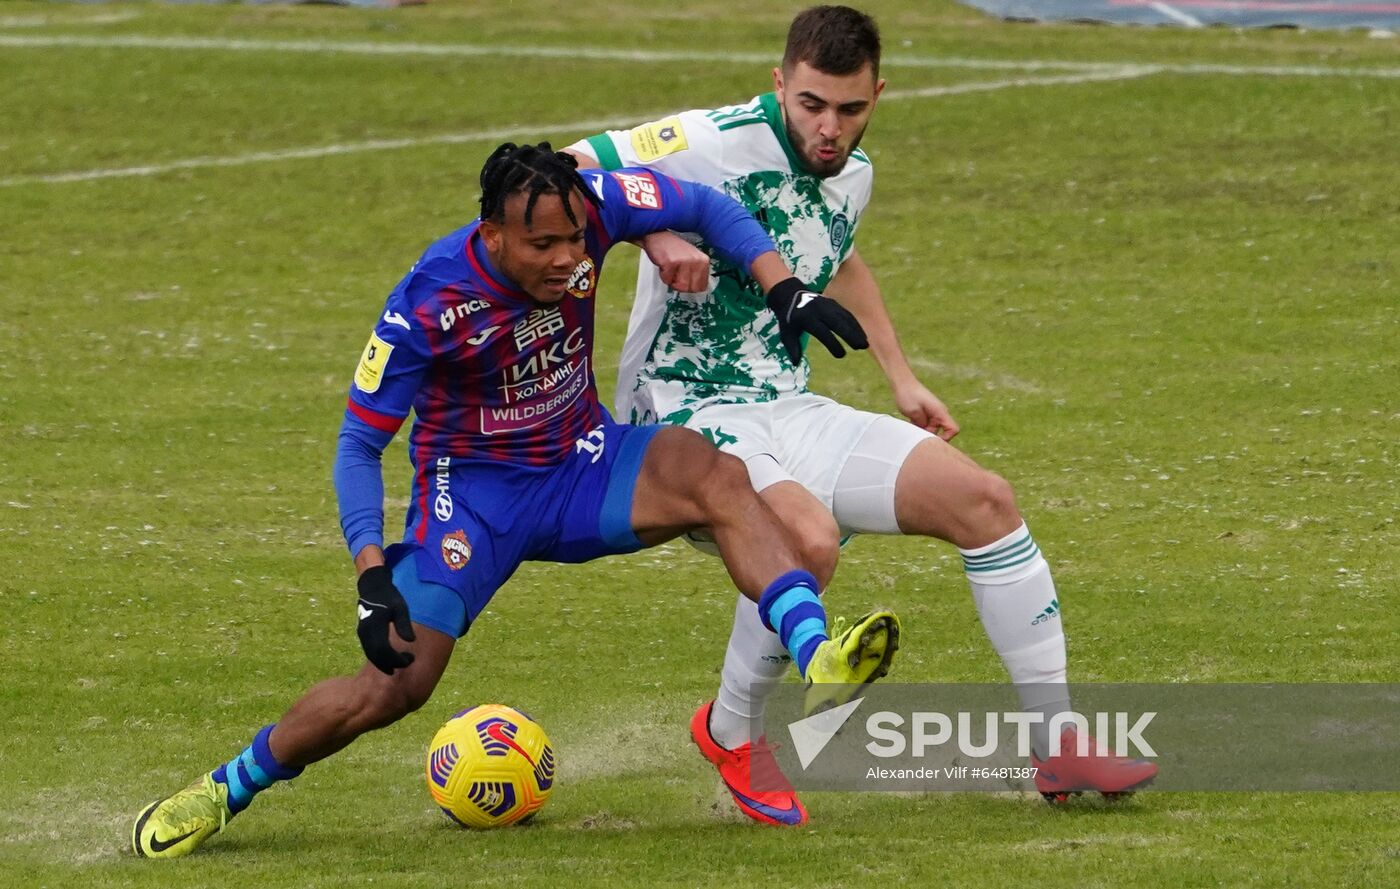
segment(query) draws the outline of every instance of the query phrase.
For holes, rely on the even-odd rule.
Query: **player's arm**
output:
[[[959,427],[942,401],[920,382],[911,368],[900,344],[874,274],[854,248],[827,287],[825,292],[851,311],[867,334],[871,353],[887,379],[899,410],[914,423],[946,440],[950,440],[958,433]]]
[[[768,234],[741,204],[715,189],[637,167],[606,174],[590,173],[601,190],[604,223],[612,240],[624,240],[667,229],[697,233],[723,260],[749,273],[765,293],[765,302],[778,318],[781,338],[794,364],[801,360],[803,333],[817,338],[837,358],[845,355],[842,339],[854,349],[867,348],[866,337],[855,318],[840,305],[809,289],[787,266]]]
[[[387,630],[392,623],[401,638],[411,642],[415,636],[406,602],[393,583],[390,570],[385,563],[382,534],[383,514],[382,453],[394,434],[370,426],[347,411],[340,433],[333,472],[343,530],[354,557],[357,579],[357,635],[367,658],[382,672],[389,674],[412,663],[413,653],[393,649]]]
[[[424,333],[411,327],[411,313],[397,310],[392,298],[363,353],[355,373],[339,435],[333,471],[341,524],[358,576],[357,633],[366,656],[377,668],[388,674],[413,662],[413,653],[397,651],[390,643],[389,628],[392,624],[402,639],[409,641],[415,639],[407,606],[394,584],[383,554],[383,504],[382,453],[406,418],[430,357]]]
[[[597,159],[591,154],[586,152],[580,146],[585,143],[579,143],[562,149],[562,151],[571,155],[576,159],[579,170],[597,169],[602,167]]]
[[[683,112],[665,119],[642,124],[631,130],[606,131],[578,141],[563,150],[576,158],[580,169],[599,168],[613,170],[623,167],[644,166],[682,180],[714,181],[711,177],[722,160],[724,145],[714,124],[700,112]],[[660,281],[679,293],[703,293],[710,287],[711,258],[694,245],[670,231],[659,231],[633,240],[657,269]]]
[[[694,245],[669,230],[649,233],[633,240],[657,268],[661,281],[667,286],[680,293],[702,293],[708,289],[711,263],[710,257]],[[588,145],[586,141],[562,150],[575,157],[581,170],[600,168],[600,165],[593,155],[578,147]]]

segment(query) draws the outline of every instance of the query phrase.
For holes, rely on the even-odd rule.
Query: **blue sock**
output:
[[[270,787],[276,782],[293,778],[302,773],[303,768],[288,768],[277,762],[270,749],[268,741],[274,725],[268,725],[259,730],[252,743],[237,756],[214,771],[213,776],[215,781],[226,784],[228,788],[228,803],[231,814],[237,814],[247,807],[257,793]]]
[[[764,626],[776,633],[793,658],[801,674],[805,677],[810,659],[820,643],[828,639],[825,612],[817,593],[817,580],[806,570],[794,570],[781,575],[768,586],[758,603],[759,614]]]

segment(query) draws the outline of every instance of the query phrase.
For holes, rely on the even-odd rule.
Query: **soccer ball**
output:
[[[434,800],[449,817],[462,826],[476,828],[502,827],[523,821],[543,807],[553,788],[556,764],[552,746],[542,727],[524,713],[504,705],[486,704],[458,712],[437,731],[429,747],[426,768],[427,786]]]

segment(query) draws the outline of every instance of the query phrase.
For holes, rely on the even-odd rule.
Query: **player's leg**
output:
[[[1089,753],[1080,754],[1071,731],[1062,738],[1050,738],[1047,729],[1053,717],[1070,709],[1066,649],[1059,602],[1049,566],[1021,516],[1009,483],[935,437],[915,445],[899,469],[893,499],[898,528],[904,533],[922,534],[948,540],[958,546],[983,628],[1013,681],[1023,711],[1040,713],[1045,721],[1032,729],[1032,743],[1037,787],[1048,800],[1063,802],[1070,793],[1091,788],[1113,798],[1152,782],[1158,770],[1154,763],[1101,753],[1091,741]],[[1064,753],[1050,755],[1063,745]]]
[[[803,676],[817,647],[828,639],[825,612],[819,601],[817,579],[801,567],[791,540],[771,511],[751,489],[743,462],[719,451],[703,437],[685,428],[659,428],[644,455],[637,474],[631,504],[631,527],[643,546],[655,545],[693,529],[704,528],[714,540],[731,578],[744,596],[755,601],[764,627],[775,633]]]
[[[1021,518],[1010,484],[940,439],[901,420],[879,416],[859,438],[840,471],[833,496],[833,509],[843,525],[865,532],[930,536],[953,543],[959,548],[976,607],[987,634],[1018,691],[1023,709],[1045,713],[1046,720],[1069,707],[1065,673],[1065,647],[1051,571]],[[1043,729],[1032,734],[1036,749],[1044,751],[1047,740]]]
[[[616,426],[607,422],[591,432],[568,472],[575,476],[559,525],[563,530],[546,551],[533,557],[577,562],[659,543],[685,532],[702,529],[718,542],[733,577],[749,597],[744,600],[757,616],[764,645],[803,668],[814,700],[826,700],[851,691],[882,674],[897,647],[898,621],[891,612],[872,612],[834,640],[827,638],[825,617],[813,575],[798,568],[797,556],[783,529],[752,489],[741,461],[718,452],[703,436],[682,428]],[[802,823],[806,814],[789,794],[783,800],[750,791],[748,756],[739,760],[711,740],[701,715],[691,728],[705,755],[715,762],[736,800],[756,817],[776,823]]]
[[[1021,519],[1010,484],[943,441],[905,421],[857,410],[822,397],[810,395],[789,399],[779,424],[785,464],[795,479],[829,503],[840,528],[868,533],[925,535],[949,541],[960,547],[980,615],[995,648],[1003,658],[1026,708],[1042,711],[1047,718],[1068,708],[1063,635],[1058,621],[1058,605],[1049,569]],[[1043,732],[1037,748],[1045,749]]]
[[[988,638],[1006,668],[1025,711],[1043,713],[1045,721],[1070,708],[1066,672],[1066,650],[1059,603],[1050,568],[1020,514],[1011,485],[937,437],[920,440],[899,467],[893,496],[895,519],[902,533],[930,536],[949,541],[959,548],[976,608]],[[1037,749],[1045,751],[1049,738],[1043,730],[1031,733]]]
[[[444,459],[433,462],[433,507],[425,511],[429,479],[423,468],[419,470],[407,519],[406,543],[392,545],[386,553],[395,585],[406,600],[415,630],[415,643],[404,642],[390,627],[392,646],[415,653],[414,662],[388,676],[368,663],[355,675],[329,679],[313,687],[286,712],[269,736],[268,747],[279,763],[296,769],[336,753],[368,731],[389,725],[425,704],[441,677],[457,640],[467,633],[470,623],[519,565],[528,544],[515,521],[521,502],[533,490],[529,480],[500,469],[483,470]],[[511,534],[496,530],[511,527]]]
[[[766,506],[774,513],[793,541],[801,565],[815,576],[823,590],[829,584],[835,572],[841,549],[841,531],[829,508],[799,483],[784,473],[782,478],[771,484],[765,484],[762,469],[758,466],[765,458],[746,461],[752,486]]]
[[[240,753],[177,793],[151,804],[139,815],[133,827],[132,844],[137,855],[164,858],[186,856],[250,805],[255,796],[276,783],[299,776],[305,767],[344,748],[361,734],[391,724],[426,703],[445,669],[458,635],[466,629],[465,609],[460,598],[449,588],[419,581],[411,554],[398,563],[393,576],[414,617],[415,641],[405,641],[390,629],[392,645],[415,654],[413,663],[389,676],[367,663],[356,675],[328,679],[310,688],[276,723],[263,727]]]
[[[707,727],[715,743],[728,750],[735,750],[762,736],[765,702],[781,682],[792,660],[775,635],[764,626],[755,603],[741,594],[738,600],[721,670],[720,685],[712,708],[707,706]],[[834,572],[840,547],[839,530],[828,508],[782,470],[771,455],[761,454],[746,460],[751,485],[794,539],[802,565],[814,575],[823,590]]]
[[[721,671],[720,683],[714,699],[701,704],[691,718],[690,735],[702,754],[715,766],[740,811],[761,823],[796,826],[806,823],[807,812],[764,743],[764,711],[768,699],[789,670],[793,660],[777,635],[765,627],[755,602],[739,594]],[[770,453],[754,453],[745,458],[751,485],[793,536],[800,562],[824,588],[834,570],[839,547],[838,532],[830,511],[784,472]],[[742,432],[731,411],[724,426],[733,432]],[[717,550],[688,536],[703,552],[719,555]],[[743,406],[751,414],[763,410],[763,406]]]
[[[883,610],[862,618],[852,631],[830,640],[816,579],[798,564],[796,550],[776,517],[752,489],[743,462],[714,448],[705,438],[688,429],[669,427],[657,430],[642,459],[633,490],[631,521],[633,532],[644,545],[653,545],[695,528],[705,528],[714,539],[732,579],[745,595],[756,601],[763,624],[777,634],[810,686],[857,686],[884,675],[898,643],[898,622],[892,613]],[[844,688],[812,688],[809,707],[827,706],[851,693]]]
[[[325,679],[305,692],[276,723],[266,727],[240,755],[214,771],[214,779],[229,786],[229,809],[233,815],[247,807],[257,793],[270,787],[275,780],[262,780],[258,774],[294,776],[310,764],[335,754],[364,733],[390,725],[421,707],[429,700],[447,665],[457,637],[419,620],[413,620],[415,641],[402,640],[391,628],[391,644],[398,649],[414,653],[413,663],[388,675],[367,663],[354,675]],[[405,592],[412,613],[415,596]],[[402,572],[396,572],[396,585],[404,584]],[[439,595],[452,595],[445,588]]]
[[[790,457],[789,438],[817,434],[823,424],[819,417],[799,428],[793,426],[793,415],[806,415],[807,398],[786,398],[772,403],[711,406],[687,419],[687,426],[711,431],[722,447],[744,457],[752,486],[794,537],[801,561],[825,586],[834,571],[840,548],[840,531],[828,505],[791,475],[777,456]],[[764,625],[753,602],[739,597],[721,671],[720,685],[714,701],[702,705],[692,721],[692,737],[725,777],[733,791],[735,783],[725,772],[761,773],[764,748],[752,745],[763,738],[766,702],[780,684],[790,659]],[[754,806],[740,793],[733,794],[741,810],[754,819],[769,823],[802,823],[805,819],[777,818],[774,813],[800,812],[803,808],[770,758],[765,793],[757,797],[771,803],[766,809]],[[755,763],[741,770],[725,760],[744,761],[751,756]]]
[[[387,676],[368,663],[355,675],[327,679],[315,685],[296,701],[276,724],[269,737],[269,749],[279,764],[298,769],[334,754],[364,733],[390,725],[424,705],[431,696],[446,667],[456,641],[454,637],[414,621],[415,641],[410,643],[391,633],[391,642],[396,649],[414,652],[414,663]]]
[[[704,756],[715,766],[739,809],[750,818],[767,824],[800,825],[806,822],[806,811],[763,741],[765,704],[788,670],[792,659],[776,635],[765,626],[755,603],[742,595],[738,597],[715,698],[702,704],[691,717],[691,737]],[[840,547],[839,531],[828,507],[794,480],[778,461],[773,419],[779,403],[708,406],[692,415],[685,423],[744,460],[752,486],[793,537],[800,561],[824,587],[833,573]],[[700,546],[703,551],[716,553],[712,547]]]
[[[841,472],[833,498],[834,511],[842,525],[869,532],[916,534],[947,540],[959,548],[973,597],[986,633],[1012,679],[1023,711],[1042,713],[1043,722],[1031,731],[1036,765],[1051,765],[1037,773],[1037,784],[1048,798],[1063,799],[1066,792],[1090,786],[1111,795],[1150,782],[1158,770],[1154,764],[1109,756],[1045,758],[1055,745],[1046,728],[1053,717],[1071,708],[1066,673],[1067,658],[1059,602],[1049,566],[1021,516],[1010,484],[941,440],[892,417],[877,419],[855,445]],[[1051,779],[1050,775],[1062,776],[1067,785]]]
[[[644,455],[635,484],[631,514],[631,527],[644,546],[654,546],[692,529],[704,528],[713,538],[734,584],[749,598],[757,601],[775,577],[802,570],[792,539],[750,486],[746,469],[739,459],[721,452],[697,433],[677,427],[659,428]],[[815,577],[807,585],[816,587]]]
[[[394,722],[428,701],[448,662],[455,640],[467,632],[470,622],[519,564],[528,535],[491,533],[493,528],[510,528],[526,482],[501,470],[473,475],[470,466],[434,467],[449,472],[449,505],[436,503],[427,513],[418,507],[429,500],[425,495],[411,498],[405,542],[387,550],[395,584],[407,603],[416,637],[410,644],[391,631],[391,644],[416,655],[412,664],[387,676],[368,664],[355,675],[326,680],[310,689],[275,724],[264,727],[238,755],[181,791],[146,808],[133,828],[133,848],[148,857],[175,857],[190,853],[251,803],[254,796],[279,781],[296,777],[304,767],[345,747],[363,733]],[[421,468],[416,483],[425,493],[430,481]],[[463,494],[470,487],[479,502],[468,506]]]
[[[742,461],[714,449],[704,438],[686,429],[672,427],[660,430],[646,454],[636,484],[633,505],[633,527],[640,540],[655,543],[696,527],[708,529],[730,574],[742,593],[756,600],[762,624],[777,634],[808,684],[806,706],[809,712],[837,705],[854,696],[861,687],[885,675],[899,644],[899,621],[892,612],[880,608],[829,634],[815,576],[797,565],[795,551],[775,514],[754,492]]]
[[[791,667],[792,659],[777,637],[764,624],[755,603],[743,595],[738,596],[715,699],[703,703],[691,718],[691,736],[703,755],[717,767],[736,804],[747,816],[765,824],[804,825],[808,813],[763,742],[766,703]],[[823,589],[834,572],[840,543],[838,528],[827,507],[784,473],[771,455],[761,454],[746,461],[752,486],[792,535],[802,564],[815,576]]]

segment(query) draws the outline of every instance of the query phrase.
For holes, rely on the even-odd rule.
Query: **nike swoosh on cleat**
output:
[[[798,824],[801,820],[801,814],[795,805],[786,809],[782,809],[762,803],[747,796],[735,788],[726,781],[725,786],[737,800],[759,812],[785,824]]]
[[[149,805],[138,817],[133,828],[132,835],[132,849],[135,854],[140,857],[145,857],[145,853],[142,849],[140,839],[141,832],[148,820],[150,816],[160,804],[162,800],[157,800]]]
[[[167,841],[162,841],[152,836],[149,843],[149,847],[152,852],[157,853],[165,851],[189,838],[198,832],[198,827],[196,829],[174,838]]]

